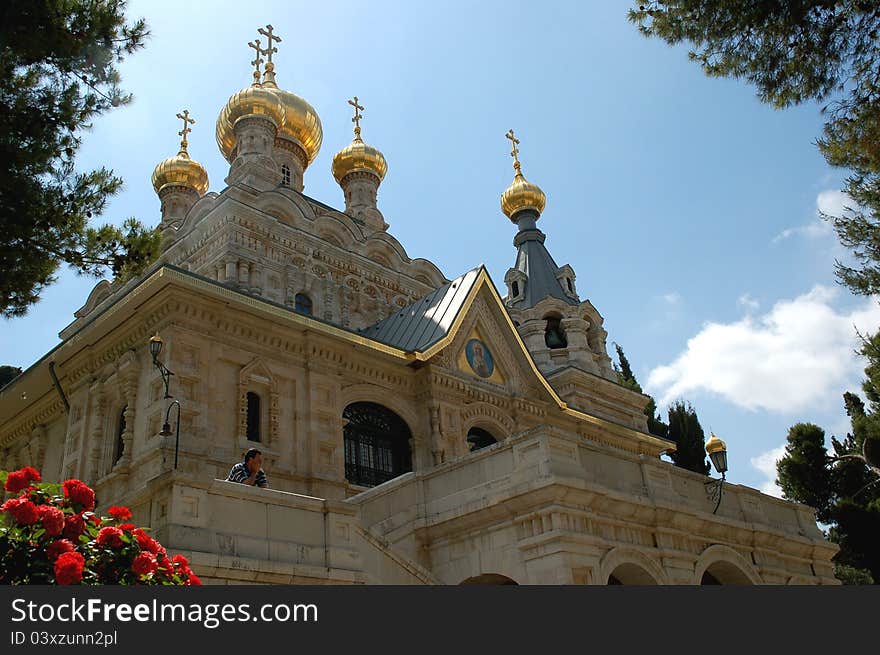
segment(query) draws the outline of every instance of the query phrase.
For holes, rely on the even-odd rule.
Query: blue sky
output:
[[[117,223],[130,215],[155,225],[160,205],[148,181],[154,165],[177,151],[179,124],[174,114],[186,107],[196,119],[189,150],[209,171],[212,190],[220,190],[228,167],[214,143],[214,122],[227,97],[250,82],[250,41],[257,27],[271,22],[284,39],[275,58],[279,84],[306,98],[320,113],[325,134],[321,153],[305,174],[305,193],[328,204],[343,207],[342,193],[329,172],[332,155],[351,140],[350,97],[356,94],[364,105],[363,138],[383,151],[390,166],[378,199],[391,231],[412,256],[431,259],[451,278],[483,261],[498,286],[514,260],[514,227],[499,210],[499,195],[513,178],[506,131],[512,127],[519,138],[524,174],[544,189],[549,201],[539,224],[556,261],[576,269],[578,291],[602,312],[610,339],[623,345],[641,383],[662,403],[679,397],[692,401],[707,432],[710,428],[729,443],[731,481],[769,489],[773,452],[783,445],[790,424],[810,420],[839,435],[847,427],[840,394],[857,389],[863,364],[855,357],[855,326],[874,331],[880,323],[877,300],[854,297],[834,282],[833,261],[846,255],[816,215],[817,207],[841,207],[838,189],[846,172],[829,169],[813,143],[823,124],[817,105],[778,111],[760,103],[747,83],[707,78],[681,49],[643,38],[626,19],[627,3],[587,2],[131,2],[128,15],[146,17],[153,33],[146,48],[122,64],[123,85],[135,94],[135,102],[97,120],[78,157],[83,168],[107,165],[127,182],[103,218]],[[95,282],[65,271],[26,317],[2,322],[0,362],[27,367],[52,348]]]

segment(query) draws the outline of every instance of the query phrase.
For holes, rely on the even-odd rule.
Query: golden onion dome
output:
[[[306,154],[310,163],[318,156],[323,138],[323,133],[320,119],[316,111],[307,101],[295,94],[272,85],[263,85],[267,90],[278,96],[284,110],[284,122],[279,128],[278,136],[292,141],[298,144]]]
[[[254,115],[268,117],[281,132],[285,123],[285,109],[278,94],[274,90],[254,84],[232,95],[218,116],[216,127],[216,137],[218,146],[226,159],[231,162],[235,144],[234,125],[241,118]]]
[[[357,172],[368,172],[377,176],[380,182],[384,179],[387,169],[387,163],[382,153],[377,149],[363,142],[364,141],[358,135],[353,141],[334,156],[332,163],[332,173],[338,184],[349,174]]]
[[[546,196],[539,186],[525,179],[518,167],[512,184],[501,194],[501,208],[505,215],[512,220],[515,214],[526,209],[531,209],[540,214],[544,209],[546,202]]]
[[[710,455],[717,452],[726,451],[726,444],[713,433],[710,433],[710,439],[706,442],[705,447],[706,452]]]
[[[152,175],[152,184],[157,194],[167,187],[179,186],[196,190],[201,197],[207,192],[209,184],[207,171],[202,165],[191,159],[185,150],[181,150],[176,156],[167,159],[156,166]]]

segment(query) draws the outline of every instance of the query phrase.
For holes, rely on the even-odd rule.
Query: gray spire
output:
[[[578,305],[579,301],[573,287],[573,273],[568,266],[559,268],[544,245],[546,235],[535,226],[539,214],[532,210],[524,210],[517,213],[515,217],[519,230],[513,242],[518,251],[515,266],[509,270],[505,278],[509,290],[507,304],[518,309],[524,309],[532,307],[549,295],[572,305]]]

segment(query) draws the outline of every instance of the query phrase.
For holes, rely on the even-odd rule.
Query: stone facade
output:
[[[440,311],[421,300],[435,289],[456,285],[427,260],[410,258],[388,229],[376,205],[376,189],[347,188],[347,214],[301,194],[305,150],[280,138],[270,118],[250,114],[237,120],[227,189],[204,195],[176,187],[163,192],[163,256],[146,274],[125,283],[100,282],[61,335],[62,343],[0,392],[0,468],[35,465],[49,481],[78,476],[96,489],[100,510],[122,502],[132,507],[135,523],[150,526],[170,551],[186,554],[203,581],[217,583],[446,584],[472,583],[622,584],[834,584],[831,560],[837,548],[824,540],[810,508],[771,497],[746,487],[728,484],[716,515],[703,478],[660,459],[673,445],[647,433],[643,408],[647,398],[616,384],[599,311],[576,294],[574,270],[545,258],[560,291],[523,305],[518,292],[537,281],[515,267],[506,275],[507,297],[503,300],[483,268],[476,272],[456,309],[438,323],[442,336],[419,350],[365,335],[365,330],[383,319]],[[370,488],[347,472],[359,457],[349,439],[348,409],[364,402],[390,410],[408,429],[404,458],[387,481]],[[180,403],[178,467],[174,469],[176,437],[160,435],[168,407],[160,374],[149,357],[148,340],[158,332],[165,343],[160,359],[172,372],[171,393]],[[260,447],[271,489],[257,489],[222,481],[247,448]],[[544,244],[534,214],[520,221],[519,241]],[[487,351],[492,367],[484,371],[471,361],[474,341]],[[477,431],[495,442],[477,449],[470,438]],[[561,344],[547,335],[551,327],[565,337]]]

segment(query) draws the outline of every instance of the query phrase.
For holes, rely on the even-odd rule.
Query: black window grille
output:
[[[354,484],[365,486],[375,486],[412,470],[410,443],[411,433],[407,425],[398,415],[381,405],[369,402],[357,402],[349,405],[343,412],[343,417],[346,421],[344,430],[345,472],[347,480]]]
[[[466,440],[471,446],[470,451],[472,452],[497,443],[497,440],[487,431],[481,428],[473,427],[468,432]]]
[[[261,400],[259,395],[253,392],[248,392],[246,396],[247,405],[246,432],[246,436],[249,441],[260,442],[261,438],[260,430],[261,428]]]
[[[119,416],[116,442],[115,449],[114,464],[118,462],[122,457],[124,453],[124,441],[123,437],[126,427],[125,413],[127,409],[127,404],[121,411]]]
[[[295,297],[295,311],[302,314],[311,315],[313,310],[313,306],[311,298],[307,295],[299,292]]]
[[[282,178],[282,186],[289,187],[291,183],[291,175],[289,165],[285,164],[281,166]]]

